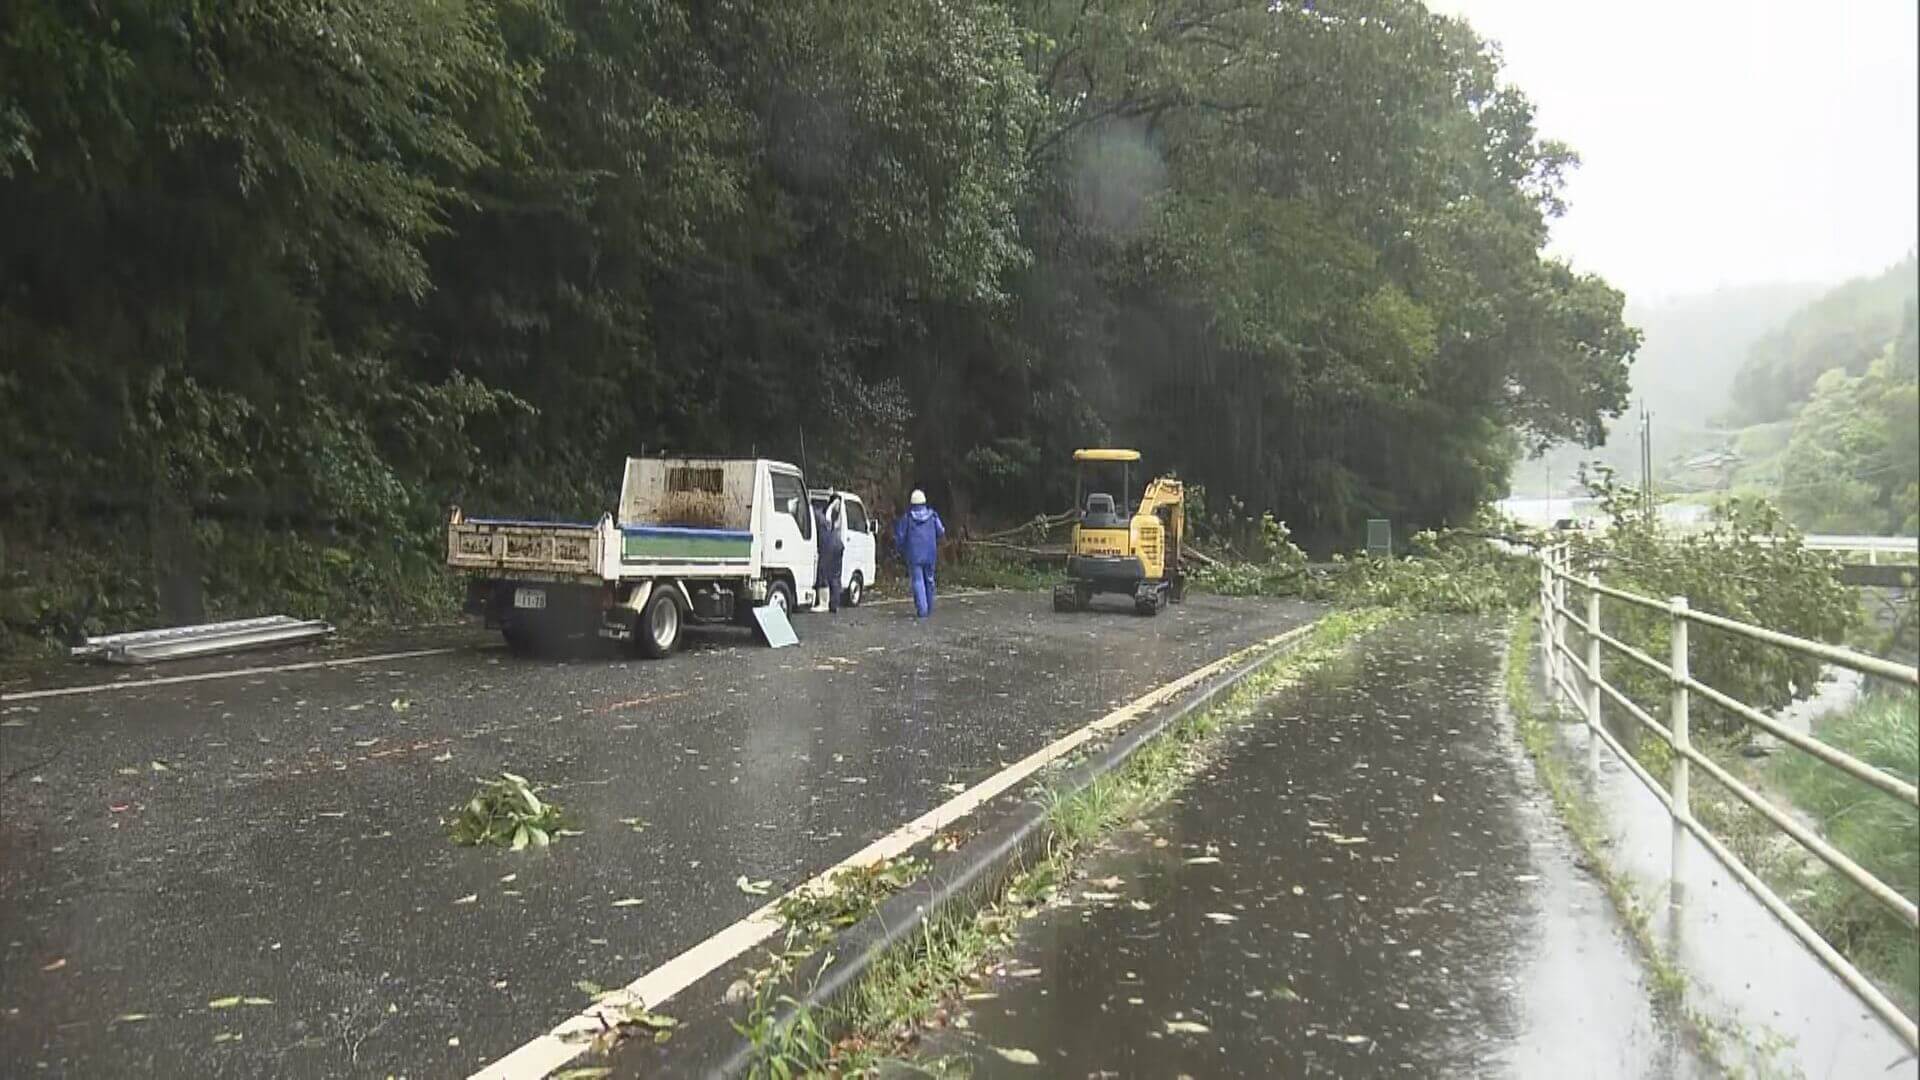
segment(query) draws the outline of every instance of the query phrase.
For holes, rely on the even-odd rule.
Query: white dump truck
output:
[[[584,633],[630,642],[641,655],[660,658],[674,651],[687,624],[752,624],[750,607],[772,603],[791,613],[813,604],[818,545],[804,478],[797,466],[765,459],[630,458],[626,463],[618,511],[592,523],[466,517],[455,507],[448,531],[448,565],[469,575],[466,609],[499,630],[515,653],[535,652],[552,641]]]

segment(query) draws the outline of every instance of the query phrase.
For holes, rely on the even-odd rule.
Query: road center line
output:
[[[633,981],[601,998],[595,1004],[473,1074],[470,1080],[535,1080],[563,1067],[587,1050],[590,1038],[619,1024],[622,1010],[637,1003],[656,1009],[687,987],[778,933],[782,925],[777,913],[780,902],[803,891],[827,888],[833,875],[844,869],[895,857],[1094,738],[1134,721],[1148,710],[1261,651],[1270,650],[1312,631],[1312,622],[1227,655],[1159,687],[1056,740],[889,833]]]
[[[270,666],[254,667],[139,680],[19,692],[0,693],[0,703],[144,688],[150,687],[349,666],[448,654],[463,651],[472,647],[460,646],[424,649]]]

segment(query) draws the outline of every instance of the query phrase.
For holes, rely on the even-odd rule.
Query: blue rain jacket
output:
[[[919,506],[911,508],[897,520],[894,529],[894,543],[908,565],[934,565],[937,560],[938,542],[945,537],[944,525],[937,513],[928,506]]]

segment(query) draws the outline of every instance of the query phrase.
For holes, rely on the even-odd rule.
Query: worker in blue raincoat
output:
[[[816,590],[824,590],[830,612],[837,612],[841,593],[841,581],[844,550],[844,538],[839,525],[835,521],[829,507],[815,506],[812,510],[817,541],[817,569]]]
[[[910,588],[918,618],[927,618],[933,610],[938,543],[945,537],[944,525],[938,513],[929,506],[924,491],[917,489],[911,492],[909,509],[897,519],[894,528],[894,544],[906,563]]]

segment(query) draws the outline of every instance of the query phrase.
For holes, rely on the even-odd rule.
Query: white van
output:
[[[842,603],[849,607],[857,607],[864,595],[864,590],[875,580],[877,557],[876,533],[880,525],[870,517],[862,499],[856,493],[832,489],[814,489],[809,491],[810,503],[823,511],[830,522],[843,533],[844,545],[840,586]]]

